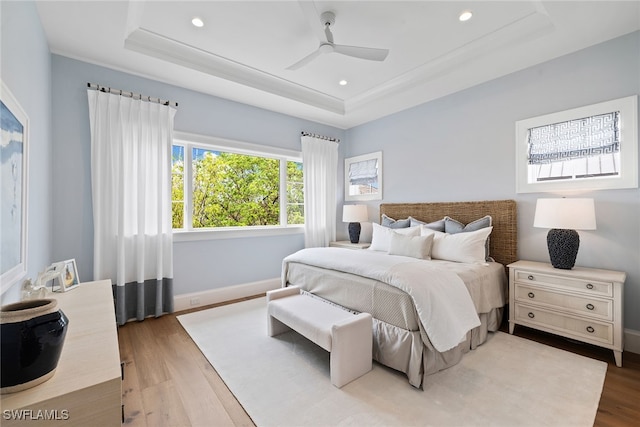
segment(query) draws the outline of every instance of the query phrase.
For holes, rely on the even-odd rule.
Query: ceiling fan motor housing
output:
[[[320,18],[323,25],[326,26],[330,26],[334,25],[335,21],[335,13],[330,11],[325,11],[327,12],[322,13]]]

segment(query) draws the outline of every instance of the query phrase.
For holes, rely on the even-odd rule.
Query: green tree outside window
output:
[[[261,226],[280,225],[280,159],[194,148],[192,152],[192,225],[193,229],[223,227]],[[287,160],[287,213],[287,224],[304,224],[302,176],[302,163]],[[184,153],[174,146],[172,173],[173,228],[184,228]]]

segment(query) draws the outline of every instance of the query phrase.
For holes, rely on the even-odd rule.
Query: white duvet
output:
[[[354,250],[342,248],[307,248],[299,251],[283,259],[282,277],[284,286],[286,282],[288,264],[292,262],[301,263],[323,268],[346,272],[384,282],[408,293],[413,300],[419,317],[425,332],[436,350],[443,352],[455,347],[465,339],[468,331],[480,325],[480,321],[470,295],[462,279],[454,272],[440,269],[431,262],[408,257],[390,255],[380,252],[365,250]]]

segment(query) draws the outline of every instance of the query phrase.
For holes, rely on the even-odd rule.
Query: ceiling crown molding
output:
[[[346,100],[345,109],[349,113],[383,98],[414,90],[419,87],[459,67],[466,66],[475,59],[484,55],[498,52],[506,48],[516,46],[544,35],[554,30],[554,26],[548,15],[539,8],[529,14],[514,21],[498,29],[473,40],[427,62],[422,65],[361,94]]]
[[[134,51],[208,74],[217,77],[296,101],[340,115],[345,115],[344,101],[337,98],[281,78],[209,52],[166,37],[143,28],[136,28],[125,38],[124,45],[126,49]]]
[[[363,108],[367,108],[384,99],[412,91],[418,87],[425,86],[449,72],[469,64],[475,59],[483,55],[498,52],[502,49],[536,38],[553,30],[553,24],[543,7],[535,0],[532,12],[495,30],[432,59],[420,66],[373,88],[348,99],[344,100],[293,82],[288,80],[154,32],[141,26],[142,2],[130,3],[127,24],[127,34],[123,43],[126,49],[140,53],[181,66],[291,100],[341,116]]]

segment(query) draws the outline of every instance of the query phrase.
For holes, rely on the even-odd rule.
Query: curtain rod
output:
[[[147,100],[149,102],[156,102],[165,105],[174,107],[178,108],[178,103],[170,101],[139,94],[137,93],[125,91],[91,83],[87,83],[87,88],[98,90],[105,93],[111,93],[123,96],[131,97],[135,99]]]
[[[309,136],[333,142],[339,143],[340,141],[340,139],[334,138],[329,137],[311,133],[309,132],[302,131],[301,134],[303,136]]]

